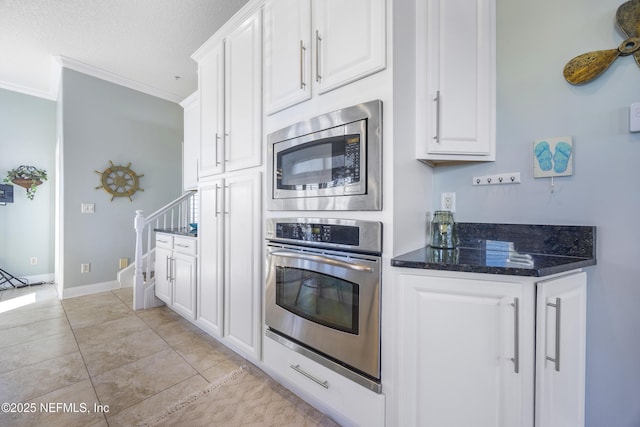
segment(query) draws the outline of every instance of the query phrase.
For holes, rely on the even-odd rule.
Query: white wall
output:
[[[148,215],[181,195],[181,145],[183,137],[182,108],[177,104],[63,68],[62,93],[62,156],[64,165],[62,191],[64,217],[62,225],[64,273],[62,279],[65,289],[116,280],[119,258],[128,258],[132,263],[135,249],[134,217],[136,210],[143,209]],[[134,194],[131,200],[121,197],[113,199],[102,189],[95,189],[101,185],[101,174],[109,165],[110,160],[116,165],[130,166],[140,176],[140,188],[145,189]],[[81,203],[95,203],[95,214],[81,214]],[[81,263],[91,263],[91,273],[80,273]]]
[[[456,219],[460,221],[597,225],[597,266],[588,268],[587,381],[586,416],[587,426],[637,427],[640,423],[640,311],[637,306],[640,299],[640,250],[639,237],[640,187],[636,163],[640,155],[640,133],[628,133],[628,108],[631,103],[640,101],[640,70],[631,57],[620,58],[597,80],[582,86],[572,86],[564,80],[562,72],[565,65],[573,56],[593,50],[616,48],[626,38],[615,26],[615,12],[622,1],[604,0],[529,1],[498,1],[497,91],[497,161],[493,163],[435,168],[433,202],[439,204],[440,191],[455,191],[457,195]],[[533,179],[532,143],[537,138],[572,135],[575,147],[574,173],[572,177],[556,178],[553,194],[548,179]],[[471,177],[497,172],[522,172],[521,185],[471,187]]]
[[[56,107],[55,102],[6,90],[0,88],[0,182],[4,179],[8,170],[23,165],[31,165],[47,171],[48,179],[37,190],[33,201],[27,198],[25,189],[14,185],[14,203],[0,206],[0,267],[12,274],[21,277],[29,277],[53,274],[53,210],[52,206],[54,190],[53,183],[55,178],[54,163],[55,133],[55,121]],[[37,259],[37,264],[33,265],[29,262],[33,256]]]

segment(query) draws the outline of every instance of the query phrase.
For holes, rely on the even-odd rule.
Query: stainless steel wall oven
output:
[[[269,210],[378,210],[382,208],[381,182],[382,110],[382,101],[376,100],[339,110],[298,123],[272,133],[268,137],[268,194],[267,205]]]
[[[381,281],[381,223],[368,221],[295,218],[293,219],[267,219],[267,240],[266,317],[267,335],[375,391],[380,392],[380,303]]]

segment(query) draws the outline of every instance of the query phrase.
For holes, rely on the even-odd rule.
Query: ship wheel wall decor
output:
[[[572,84],[577,85],[590,82],[601,74],[620,56],[626,56],[633,55],[636,62],[640,68],[640,0],[632,0],[624,3],[618,8],[616,15],[616,21],[618,25],[627,37],[616,49],[594,51],[580,55],[570,60],[566,65],[563,72],[565,79]]]
[[[103,189],[112,196],[111,201],[116,197],[128,197],[131,202],[132,200],[131,196],[137,191],[145,191],[141,188],[139,188],[139,178],[145,175],[137,175],[134,171],[130,169],[131,163],[126,166],[118,165],[119,166],[114,165],[112,161],[109,161],[110,166],[102,172],[96,170],[95,172],[101,175],[101,185],[95,188],[98,189]]]

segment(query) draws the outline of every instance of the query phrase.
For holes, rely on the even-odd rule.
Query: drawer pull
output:
[[[174,245],[179,247],[186,248],[190,248],[190,245],[181,244],[177,244],[177,243]]]
[[[306,377],[320,385],[328,390],[329,386],[328,381],[323,381],[310,374],[302,369],[299,364],[297,365],[290,365],[291,368]]]

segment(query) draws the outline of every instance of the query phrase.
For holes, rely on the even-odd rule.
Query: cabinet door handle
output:
[[[218,184],[216,184],[215,187],[215,215],[216,217],[222,213],[219,210],[219,197],[218,192],[220,188]]]
[[[316,78],[316,82],[320,82],[321,78],[322,78],[320,74],[320,46],[322,39],[318,30],[316,30]]]
[[[215,147],[214,145],[215,152],[215,156],[216,160],[215,162],[216,166],[220,165],[221,163],[219,160],[219,141],[221,138],[220,136],[216,131],[215,136]]]
[[[328,381],[321,381],[323,380],[317,378],[311,374],[305,371],[301,368],[299,364],[297,365],[290,365],[290,369],[291,368],[306,377],[320,385],[328,390],[329,386]]]
[[[170,266],[171,257],[166,257],[166,280],[169,281],[171,280],[171,264]]]
[[[306,55],[306,49],[304,46],[303,40],[300,40],[300,50],[299,54],[300,58],[300,62],[299,66],[300,72],[300,89],[304,91],[306,84],[304,80],[304,59]]]
[[[229,190],[230,190],[228,185],[225,185],[224,188],[224,204],[225,208],[224,209],[224,213],[225,215],[229,215],[230,214],[229,199]]]
[[[556,312],[555,327],[555,354],[553,358],[546,355],[546,360],[552,361],[555,365],[555,370],[560,373],[560,355],[561,323],[561,298],[556,298],[555,303],[547,303],[545,306],[555,308]]]
[[[517,375],[519,372],[519,322],[520,324],[519,317],[520,315],[519,298],[514,298],[514,302],[510,305],[514,307],[514,356],[511,360],[514,364],[514,371]]]
[[[433,100],[435,103],[436,113],[436,117],[435,136],[432,138],[437,142],[435,143],[440,143],[440,91],[438,90],[434,99]]]
[[[230,136],[229,132],[224,134],[225,139],[225,143],[223,144],[224,152],[224,162],[227,163],[229,162],[228,153],[227,141]]]

